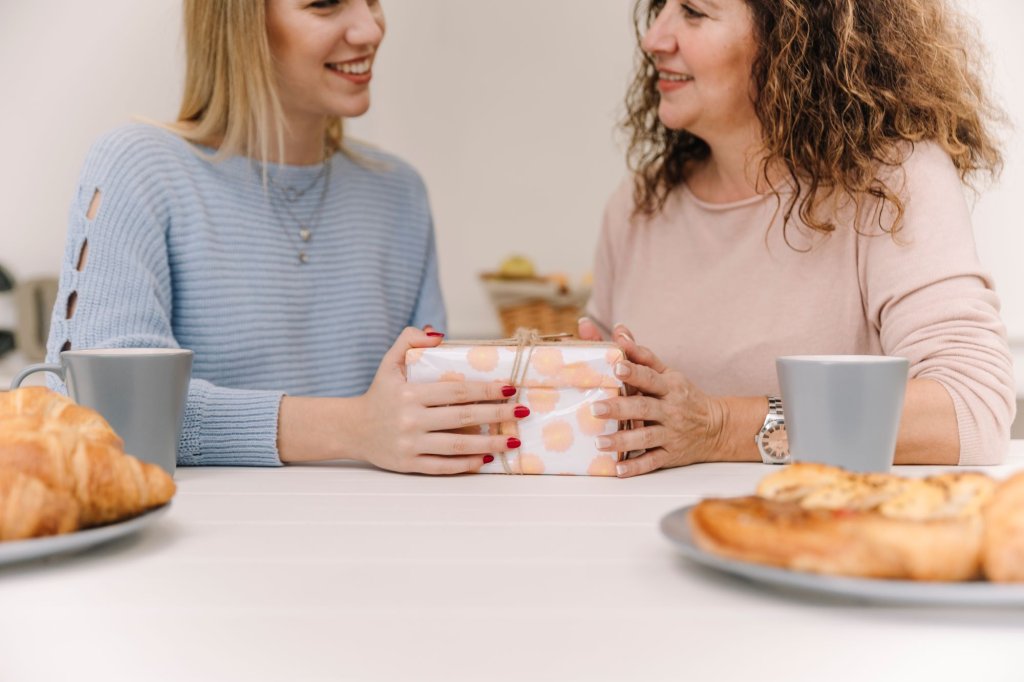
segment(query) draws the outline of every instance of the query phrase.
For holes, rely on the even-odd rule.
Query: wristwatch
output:
[[[763,425],[755,437],[755,441],[764,464],[786,464],[790,462],[789,448],[781,397],[775,396],[768,396],[769,409]]]

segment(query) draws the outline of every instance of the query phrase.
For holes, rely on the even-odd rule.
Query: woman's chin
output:
[[[328,107],[326,114],[331,117],[350,118],[355,118],[364,115],[370,109],[370,99],[368,95],[358,99],[351,99],[345,102],[335,103]]]

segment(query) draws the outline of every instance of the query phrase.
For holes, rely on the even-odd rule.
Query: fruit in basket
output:
[[[500,276],[508,278],[529,278],[535,276],[535,268],[533,262],[529,259],[520,255],[514,255],[505,259],[501,264],[499,270]]]

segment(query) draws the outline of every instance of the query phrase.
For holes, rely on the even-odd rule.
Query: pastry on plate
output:
[[[94,411],[77,405],[64,396],[40,387],[31,387],[0,394],[0,497],[0,540],[52,534],[124,520],[166,503],[176,491],[173,479],[161,469],[124,453],[122,441],[102,417]]]
[[[911,479],[885,474],[855,474],[821,464],[797,464],[766,477],[757,488],[758,496],[706,500],[695,506],[688,519],[697,546],[725,557],[803,571],[859,577],[937,581],[969,580],[980,576],[983,535],[982,511],[994,495],[995,481],[979,473],[946,474],[926,479]]]
[[[1024,471],[1011,477],[999,485],[991,502],[984,511],[985,524],[983,558],[984,570],[989,580],[996,582],[1024,582]]]

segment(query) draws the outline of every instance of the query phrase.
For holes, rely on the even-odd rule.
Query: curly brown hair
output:
[[[753,105],[763,130],[763,158],[758,175],[781,202],[781,193],[768,174],[769,168],[781,168],[796,190],[786,204],[783,225],[789,225],[795,209],[805,225],[826,234],[837,227],[815,210],[836,190],[853,199],[859,209],[867,196],[893,208],[891,223],[882,229],[898,232],[904,209],[900,196],[881,179],[880,170],[901,165],[916,142],[934,141],[951,156],[963,182],[971,186],[980,172],[995,180],[1004,161],[994,127],[1007,119],[984,88],[984,55],[974,25],[947,0],[745,0],[750,10],[758,49],[752,72]],[[626,97],[627,115],[622,125],[630,137],[628,160],[635,177],[634,200],[637,214],[651,215],[662,209],[670,192],[684,181],[690,168],[709,157],[710,149],[702,139],[684,130],[669,130],[658,118],[657,70],[653,58],[640,49],[636,74]],[[638,0],[634,12],[638,42],[666,0]]]

